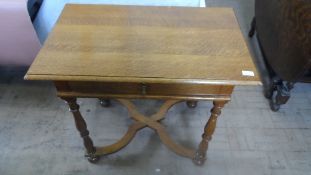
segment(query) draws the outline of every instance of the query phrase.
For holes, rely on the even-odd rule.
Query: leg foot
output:
[[[201,154],[198,152],[196,152],[195,157],[193,159],[193,163],[196,165],[201,166],[205,163],[206,159],[205,155]]]
[[[99,99],[99,101],[102,107],[110,107],[111,105],[111,101],[108,99]]]
[[[271,110],[275,112],[279,110],[281,105],[287,103],[290,97],[290,91],[293,87],[293,84],[291,83],[286,83],[281,80],[281,81],[276,84],[275,87],[274,92],[273,90],[272,96],[270,100],[270,106]]]
[[[187,101],[186,103],[189,109],[190,108],[195,108],[197,105],[197,101]]]
[[[255,17],[254,17],[251,23],[251,28],[248,35],[249,37],[253,37],[255,33],[256,29],[256,21]]]
[[[94,163],[94,164],[98,162],[100,160],[100,156],[92,154],[86,154],[85,156],[88,160],[90,163]]]

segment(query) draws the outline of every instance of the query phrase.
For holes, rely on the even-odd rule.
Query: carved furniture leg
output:
[[[82,116],[79,110],[79,106],[76,101],[77,99],[73,97],[62,97],[62,99],[66,101],[69,107],[70,112],[72,112],[75,122],[76,127],[80,134],[83,139],[85,150],[86,148],[86,156],[91,163],[95,163],[99,160],[99,156],[95,155],[96,151],[96,149],[93,144],[93,142],[89,135],[89,131],[87,130],[87,126],[85,121]]]
[[[251,28],[248,35],[249,37],[253,37],[255,33],[256,29],[256,20],[255,16],[252,20],[251,24]]]
[[[102,107],[110,107],[111,106],[111,102],[110,99],[99,99],[99,101]]]
[[[216,126],[217,119],[220,114],[221,114],[221,110],[228,101],[214,101],[213,104],[214,105],[212,109],[211,110],[211,115],[207,123],[204,128],[204,132],[202,136],[202,140],[199,146],[195,156],[193,160],[194,163],[198,165],[203,165],[206,159],[206,154],[208,147],[208,143],[212,138],[212,136],[215,130]]]
[[[284,81],[280,80],[280,81],[275,83],[275,87],[273,91],[272,96],[270,100],[270,106],[271,110],[276,112],[277,111],[279,110],[281,105],[286,104],[290,97],[290,91],[293,87],[293,83],[289,82],[285,83]]]
[[[205,162],[206,152],[208,148],[208,143],[211,139],[215,129],[216,125],[217,118],[220,114],[221,110],[228,101],[222,101],[218,100],[213,102],[214,106],[211,111],[211,115],[204,129],[204,132],[202,136],[202,140],[197,150],[193,150],[182,146],[175,143],[170,137],[166,131],[163,125],[159,124],[160,120],[164,119],[165,115],[169,108],[178,102],[178,100],[167,100],[160,108],[158,112],[150,117],[147,117],[139,113],[134,104],[129,101],[131,100],[120,99],[116,99],[122,104],[127,107],[131,118],[135,120],[135,121],[129,128],[126,134],[117,142],[111,145],[95,148],[89,134],[86,123],[81,114],[79,110],[79,106],[76,101],[76,97],[62,97],[68,104],[70,110],[73,114],[77,130],[79,131],[84,143],[85,148],[87,153],[86,156],[91,163],[96,163],[99,159],[99,155],[105,155],[113,153],[121,149],[127,145],[134,137],[137,131],[143,128],[147,127],[151,128],[155,130],[159,136],[161,141],[170,149],[179,155],[187,157],[192,159],[196,165],[201,165]]]
[[[189,108],[195,108],[197,105],[197,101],[187,101],[186,103]]]

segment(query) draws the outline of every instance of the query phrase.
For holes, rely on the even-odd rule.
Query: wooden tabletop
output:
[[[259,77],[252,60],[232,8],[202,8],[180,7],[155,7],[133,6],[91,5],[72,5],[66,5],[57,23],[24,79],[35,80],[94,81],[162,83],[195,83],[241,85],[251,85],[260,84]]]

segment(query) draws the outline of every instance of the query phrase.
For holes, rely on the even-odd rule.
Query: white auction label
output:
[[[254,72],[252,71],[250,71],[242,70],[242,75],[245,76],[255,76]]]

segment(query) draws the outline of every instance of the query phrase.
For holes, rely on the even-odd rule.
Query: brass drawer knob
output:
[[[147,91],[147,85],[143,83],[142,84],[142,95],[145,95]]]

